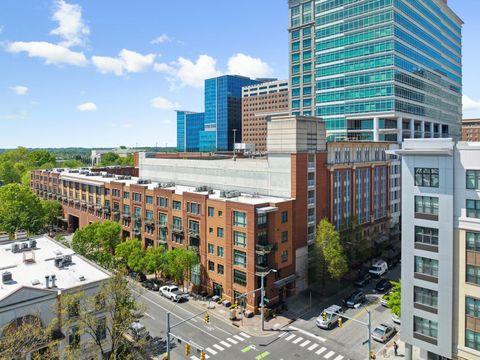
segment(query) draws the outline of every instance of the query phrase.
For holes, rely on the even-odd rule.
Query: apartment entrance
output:
[[[222,285],[217,283],[213,283],[213,293],[214,297],[216,295],[222,297],[223,289]]]
[[[78,217],[73,215],[69,215],[68,222],[68,228],[69,232],[75,232],[79,227],[79,219]]]

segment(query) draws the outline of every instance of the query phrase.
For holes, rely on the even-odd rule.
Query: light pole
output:
[[[235,161],[236,157],[236,151],[235,147],[236,143],[236,133],[237,129],[232,129],[233,133],[233,158]]]
[[[277,273],[277,270],[273,269],[270,269],[269,271],[261,275],[261,289],[260,287],[261,295],[261,330],[264,331],[264,297],[265,293],[264,284],[264,278],[271,272]]]

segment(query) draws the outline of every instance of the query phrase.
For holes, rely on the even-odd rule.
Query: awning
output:
[[[271,212],[275,212],[279,210],[278,209],[277,207],[270,206],[266,207],[258,208],[256,209],[258,214],[266,214]]]
[[[275,288],[279,288],[293,282],[297,279],[297,275],[295,273],[284,278],[278,280],[273,283],[273,285]]]

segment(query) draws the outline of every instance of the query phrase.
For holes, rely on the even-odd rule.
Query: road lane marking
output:
[[[295,344],[296,344],[303,340],[303,338],[302,337],[298,337],[297,339],[292,342]]]
[[[295,337],[297,336],[294,334],[290,335],[285,339],[285,340],[289,341]]]
[[[241,350],[241,352],[245,353],[250,351],[251,350],[253,349],[249,346],[246,347]]]
[[[312,342],[309,340],[307,340],[301,344],[300,343],[300,347],[304,347]]]
[[[155,318],[151,315],[145,312],[144,315],[152,319],[153,320],[155,320]]]
[[[328,352],[326,355],[324,355],[325,360],[326,359],[328,359],[334,355],[336,353],[333,351]]]
[[[232,339],[233,338],[227,338],[227,341],[231,342],[233,344],[238,344],[238,342],[237,341]]]
[[[249,337],[250,339],[250,335],[247,334],[243,332],[240,332],[239,334],[248,339]]]
[[[319,345],[315,343],[309,347],[308,350],[311,351],[315,349],[315,348],[319,346]]]
[[[326,339],[314,334],[301,329],[296,327],[290,326],[289,325],[289,329],[294,330],[303,334],[314,338],[325,343]]]
[[[340,355],[338,356],[333,360],[341,360],[345,357],[341,355]]]
[[[215,344],[212,346],[221,351],[225,350],[224,349],[224,348],[217,344]]]
[[[225,347],[229,348],[232,346],[230,344],[224,341],[220,341],[220,344],[224,345]]]
[[[256,360],[261,360],[269,356],[270,354],[270,352],[266,351],[264,351],[264,352],[257,356],[256,355]]]
[[[315,352],[315,354],[319,355],[325,351],[326,349],[326,347],[323,347],[321,348]]]
[[[198,322],[197,319],[194,318],[190,319],[194,322]]]
[[[199,358],[195,356],[191,356],[190,359],[193,360],[201,360]]]
[[[205,350],[213,355],[216,355],[217,353],[216,351],[210,348],[206,348]]]
[[[280,338],[287,334],[286,332],[282,332],[279,336],[278,334],[278,338]]]
[[[244,341],[245,339],[237,335],[233,335],[234,338],[240,341]]]

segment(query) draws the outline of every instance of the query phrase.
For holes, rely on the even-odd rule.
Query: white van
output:
[[[370,271],[368,272],[374,276],[379,277],[385,274],[388,270],[388,266],[386,261],[382,260],[376,260],[372,265],[369,270]]]

